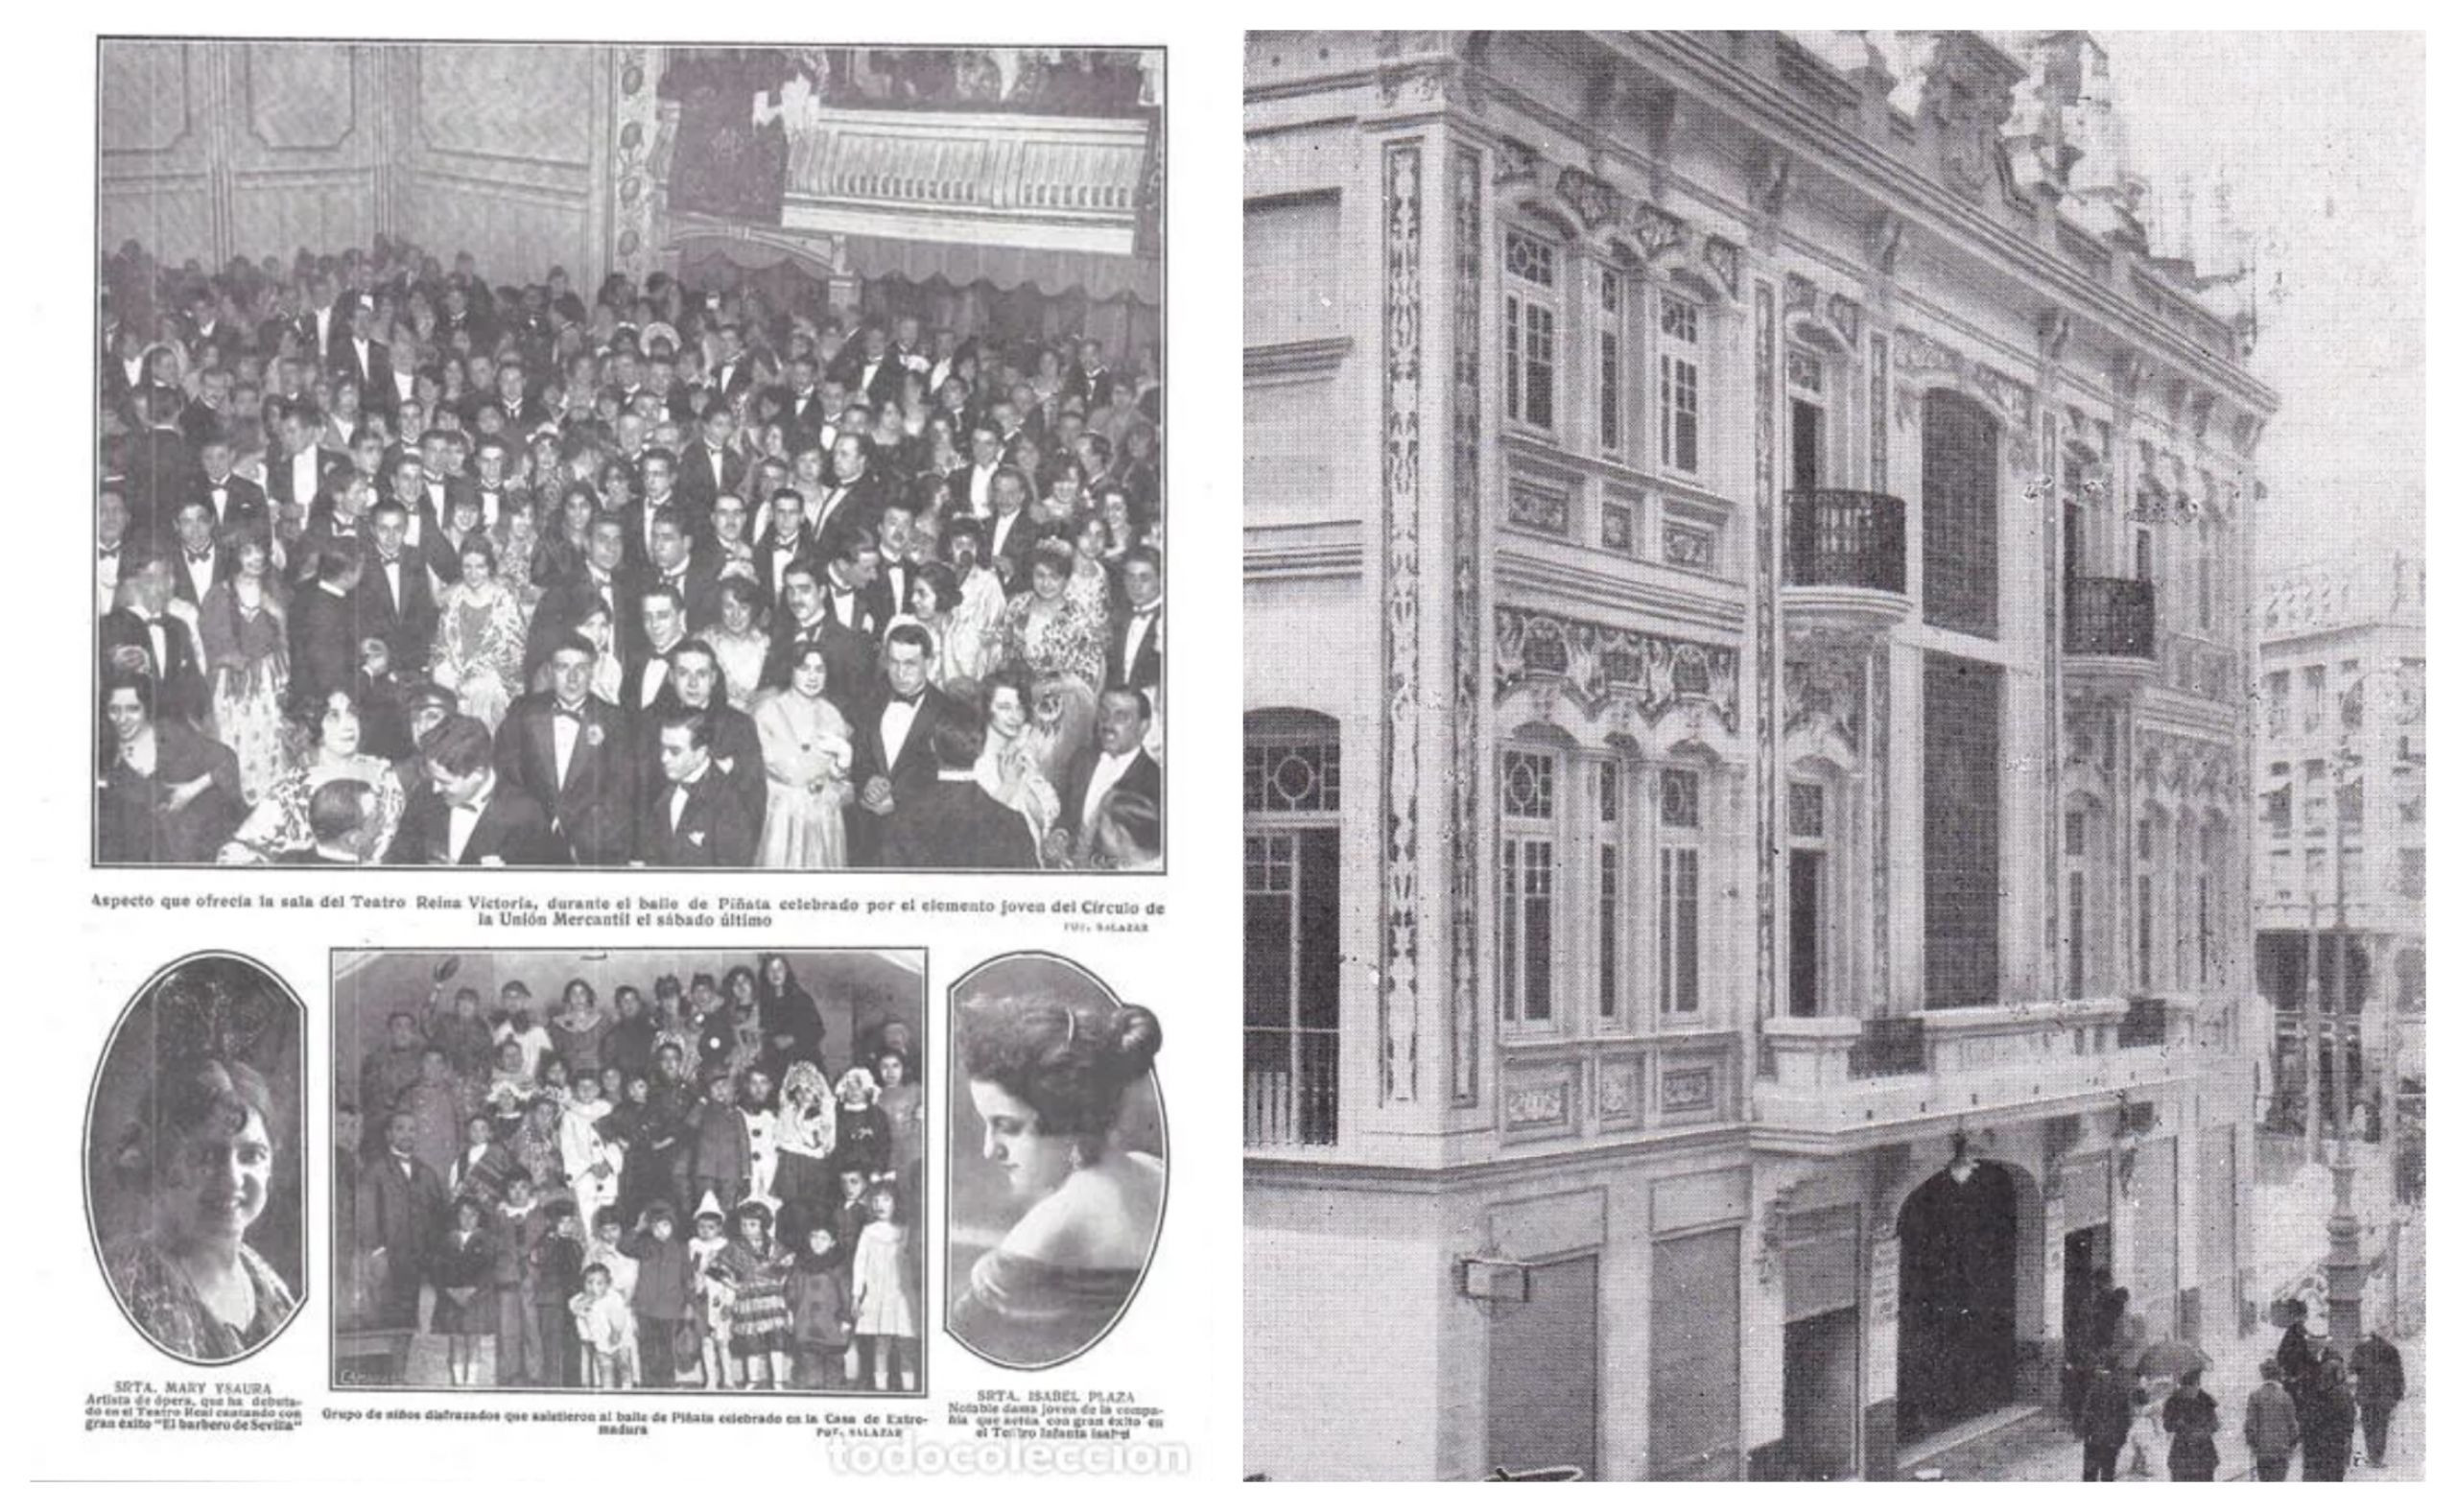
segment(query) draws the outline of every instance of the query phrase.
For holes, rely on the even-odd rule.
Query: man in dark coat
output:
[[[2083,1481],[2115,1481],[2121,1453],[2133,1425],[2133,1405],[2130,1387],[2110,1358],[2100,1358],[2085,1396],[2082,1416]]]
[[[360,1245],[375,1274],[377,1322],[387,1329],[415,1329],[424,1258],[432,1240],[440,1232],[447,1198],[440,1174],[414,1154],[416,1120],[408,1112],[386,1115],[385,1147],[366,1159],[359,1185]]]
[[[515,698],[496,735],[496,766],[503,779],[539,800],[555,831],[580,866],[624,866],[633,858],[635,808],[628,731],[619,710],[589,692],[597,652],[586,640],[571,635],[553,649],[547,662],[549,688]]]
[[[198,640],[185,620],[167,611],[173,595],[174,570],[158,549],[140,545],[124,549],[117,606],[102,617],[98,626],[100,660],[106,673],[115,670],[151,676],[156,684],[155,710],[157,717],[201,726],[209,712],[209,693]]]
[[[659,759],[664,781],[657,799],[643,815],[640,853],[647,865],[669,867],[748,867],[755,860],[759,833],[735,793],[715,771],[707,712],[675,710],[659,721]]]
[[[2310,1393],[2308,1410],[2302,1415],[2304,1481],[2343,1481],[2350,1461],[2357,1413],[2354,1398],[2347,1383],[2343,1359],[2332,1352],[2324,1358],[2321,1373]]]
[[[392,864],[464,865],[549,865],[568,863],[570,852],[553,829],[542,805],[516,786],[502,780],[495,768],[492,739],[482,721],[458,714],[447,717],[418,741],[418,752],[430,780],[408,803],[386,860]]]
[[[934,764],[935,783],[900,802],[885,819],[879,862],[885,868],[902,870],[971,868],[1007,870],[1033,870],[1038,861],[1029,829],[1019,813],[992,797],[980,784],[974,771],[984,742],[980,716],[957,703],[934,723],[928,734],[929,752]]]
[[[2374,1329],[2355,1349],[2350,1366],[2355,1382],[2355,1395],[2365,1440],[2366,1463],[2375,1468],[2385,1462],[2391,1418],[2405,1393],[2405,1380],[2400,1352],[2381,1330]]]
[[[1096,722],[1096,746],[1077,754],[1060,795],[1062,809],[1059,827],[1051,830],[1044,843],[1046,856],[1053,852],[1055,864],[1083,865],[1091,862],[1100,804],[1112,790],[1141,792],[1157,806],[1163,802],[1163,775],[1159,764],[1142,747],[1151,721],[1148,698],[1137,689],[1114,686],[1101,694]]]
[[[854,761],[851,775],[858,806],[848,814],[848,844],[855,865],[877,865],[881,825],[896,809],[936,787],[938,768],[930,749],[930,730],[957,710],[956,701],[928,682],[928,667],[933,650],[927,630],[910,624],[889,631],[886,649],[886,697],[876,705],[854,716]]]

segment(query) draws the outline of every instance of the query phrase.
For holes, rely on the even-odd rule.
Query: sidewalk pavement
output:
[[[1940,1456],[1927,1467],[1946,1480],[2078,1480],[2082,1456],[2080,1444],[2052,1406],[2036,1417]],[[2242,1406],[2258,1380],[2258,1362],[2274,1350],[2275,1331],[2259,1329],[2248,1337],[2203,1341],[2211,1361],[2203,1384],[2219,1403],[2218,1478],[2249,1480],[2253,1471],[2241,1436]],[[2364,1464],[2362,1434],[2357,1430],[2350,1480],[2421,1480],[2424,1473],[2423,1340],[2417,1336],[2398,1340],[2408,1382],[2408,1395],[2393,1419],[2387,1461],[2378,1467]],[[2165,1479],[2166,1437],[2145,1423],[2128,1449],[2121,1463],[2125,1479]],[[2301,1477],[2299,1452],[2292,1478]]]

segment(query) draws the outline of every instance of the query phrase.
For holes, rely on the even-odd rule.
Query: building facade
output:
[[[2262,1000],[2275,1014],[2275,1125],[2299,1128],[2315,1090],[2325,1123],[2337,1104],[2340,1045],[2347,1049],[2356,1108],[2379,1107],[2379,1079],[2392,1062],[2418,1089],[2424,1073],[2425,708],[2424,563],[2413,554],[2372,560],[2305,565],[2274,574],[2261,583],[2259,627],[2259,863],[2255,899],[2258,980]],[[2302,1057],[2316,942],[2321,1051],[2315,1068]]]
[[[2234,1328],[2253,1077],[2239,1010],[2251,979],[2247,563],[2254,449],[2274,398],[2243,371],[2244,331],[2193,297],[2187,272],[2150,258],[2119,167],[2104,56],[2084,34],[1248,34],[1246,62],[1246,1457],[1270,1477],[1462,1478],[1556,1465],[1609,1478],[1892,1476],[1948,1429],[2056,1393],[2066,1346],[2100,1287],[2126,1285],[2155,1333]]]

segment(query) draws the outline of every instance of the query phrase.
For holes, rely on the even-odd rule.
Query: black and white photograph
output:
[[[286,982],[242,955],[204,952],[169,963],[142,985],[120,1012],[95,1073],[85,1124],[86,1215],[104,1280],[129,1325],[154,1349],[178,1365],[222,1366],[243,1360],[275,1341],[306,1296],[303,1189],[308,1126],[298,1078],[307,1010]]]
[[[948,1292],[947,1331],[966,1350],[996,1366],[1035,1371],[1080,1358],[1122,1324],[1157,1252],[1169,1192],[1169,1134],[1156,1063],[1164,1035],[1154,1010],[1122,1001],[1091,971],[1067,957],[1034,952],[1002,956],[968,972],[950,987]]]
[[[186,39],[102,37],[95,125],[95,862],[104,866],[456,866],[994,872],[1163,869],[1166,609],[1165,55],[1158,47],[748,45]]]
[[[2423,39],[2420,33],[2048,31],[1247,32],[1243,63],[1244,1474],[1271,1480],[2421,1480],[2424,1472]]]
[[[333,1385],[345,1388],[917,1394],[924,1389],[929,1220],[926,961],[921,950],[709,950],[341,951],[333,957]]]

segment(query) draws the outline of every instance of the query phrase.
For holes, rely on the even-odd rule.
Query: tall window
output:
[[[1997,633],[1998,574],[1998,424],[1978,403],[1948,390],[1929,390],[1924,409],[1922,482],[1925,623],[1992,638]]]
[[[2291,676],[2287,672],[2273,672],[2264,676],[2262,697],[2266,707],[2267,734],[2273,737],[2284,735],[2287,729],[2291,690]]]
[[[1554,956],[1555,834],[1559,757],[1546,751],[1507,750],[1501,754],[1501,1002],[1503,1022],[1531,1028],[1549,1026],[1554,1018],[1553,979]]]
[[[2304,733],[2316,733],[2323,723],[2327,685],[2327,668],[2324,665],[2306,666],[2302,672],[2303,712],[2302,726]]]
[[[1785,362],[1790,418],[1790,486],[1797,491],[1817,489],[1824,475],[1823,457],[1826,443],[1825,369],[1822,361],[1812,353],[1792,347]]]
[[[1340,937],[1339,815],[1340,756],[1336,725],[1323,717],[1292,711],[1269,711],[1248,717],[1244,767],[1245,1013],[1244,1024],[1245,1138],[1248,1145],[1332,1144],[1337,1137]]]
[[[1923,825],[1926,1005],[1948,1007],[1994,1003],[1998,997],[2001,786],[2000,769],[2001,668],[1931,652],[1925,670]]]
[[[1608,269],[1601,272],[1598,293],[1596,414],[1598,445],[1604,453],[1617,456],[1624,450],[1624,400],[1622,325],[1626,291],[1620,274]]]
[[[1793,780],[1787,786],[1789,946],[1788,968],[1788,1013],[1795,1017],[1814,1017],[1822,1012],[1828,965],[1827,937],[1830,929],[1828,789],[1820,782]]]
[[[1658,425],[1660,462],[1665,468],[1692,476],[1699,470],[1702,347],[1700,339],[1701,313],[1695,301],[1665,291],[1659,297]]]
[[[2065,813],[2062,849],[2065,862],[2064,956],[2064,997],[2074,1000],[2087,995],[2089,985],[2088,908],[2090,875],[2089,865],[2089,836],[2090,814],[2078,806]]]
[[[1658,930],[1659,1010],[1665,1019],[1697,1013],[1701,1006],[1699,989],[1700,866],[1703,834],[1702,774],[1692,769],[1673,768],[1661,772],[1658,828]]]
[[[1621,879],[1624,849],[1621,837],[1622,769],[1618,761],[1606,760],[1594,765],[1596,788],[1595,827],[1596,1015],[1603,1024],[1615,1023],[1620,1018],[1623,889]]]
[[[2215,564],[2216,540],[2205,520],[2199,527],[2195,567],[2197,572],[2196,598],[2199,628],[2205,632],[2213,629],[2216,615]]]
[[[1558,284],[1561,259],[1556,246],[1515,227],[1504,231],[1505,270],[1505,404],[1508,418],[1546,431],[1553,429],[1559,314]]]

